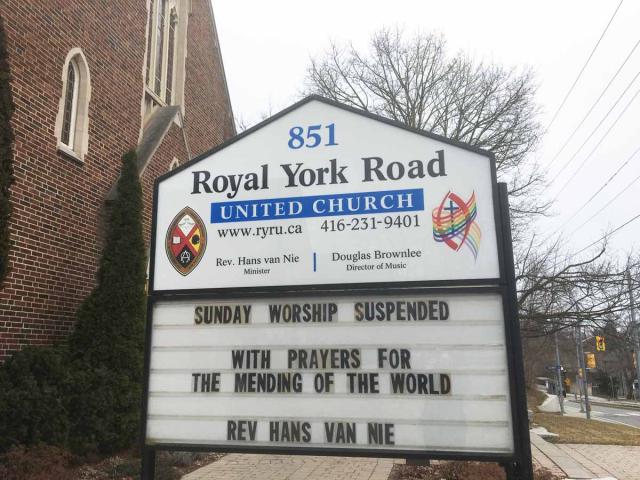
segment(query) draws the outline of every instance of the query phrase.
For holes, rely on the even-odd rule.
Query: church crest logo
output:
[[[205,252],[207,243],[206,232],[205,226],[201,218],[197,215],[193,209],[186,207],[179,212],[173,220],[167,232],[165,244],[167,255],[172,265],[181,275],[185,276],[195,269]]]

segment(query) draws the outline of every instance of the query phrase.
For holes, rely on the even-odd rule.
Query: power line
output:
[[[624,60],[615,73],[611,78],[598,97],[586,113],[567,139],[548,164],[547,167],[550,167],[569,143],[600,101],[608,90],[611,85],[640,44],[640,40],[638,40],[632,48]]]
[[[627,159],[604,183],[591,197],[572,213],[560,228],[560,230],[564,230],[568,224],[572,222],[584,207],[590,203],[618,174],[640,151],[640,147],[638,147]],[[596,212],[580,224],[580,225],[570,232],[571,235],[580,230],[585,225],[594,218],[612,203],[616,200],[640,179],[640,175],[632,180],[624,189],[619,192],[608,202]],[[542,241],[545,242],[555,234],[550,234]],[[553,201],[558,198],[557,194]]]
[[[640,147],[638,147],[627,159],[604,183],[593,195],[572,213],[562,226],[559,226],[559,230],[564,230],[568,224],[572,222],[585,206],[589,204],[617,175],[640,151]],[[587,223],[594,218],[640,179],[639,175],[629,184],[594,214],[569,233],[572,234],[578,231]],[[557,233],[557,232],[545,236],[543,243]],[[560,193],[558,193],[551,202],[556,200]]]
[[[631,87],[635,81],[640,75],[640,71],[638,71],[612,105],[607,112],[601,119],[595,127],[583,142],[574,153],[570,159],[563,165],[554,178],[551,183],[552,185],[558,177],[573,161],[575,159],[582,149],[589,141],[608,117]]]
[[[561,193],[566,187],[577,175],[594,153],[601,144],[606,138],[613,128],[624,114],[629,107],[637,97],[640,93],[640,89],[636,91],[636,92],[608,129],[603,136],[575,171],[574,174],[569,177],[559,190],[553,200],[554,201],[558,198]]]
[[[582,75],[594,54],[612,22],[621,6],[624,0],[620,0],[620,1],[614,12],[591,52],[588,57],[586,61],[582,67],[578,75],[571,86],[547,127],[546,126],[545,132],[549,130],[549,129],[554,122]]]
[[[601,191],[605,189],[608,184],[612,181],[625,166],[629,164],[632,159],[640,152],[640,147],[638,147],[617,169],[600,187],[596,192],[579,207],[573,211],[569,218],[565,223],[564,226],[569,223],[576,218],[576,215],[580,213],[584,207],[588,205]]]
[[[630,188],[640,179],[640,175],[634,179],[622,190],[617,194],[608,202],[590,217],[587,219],[576,228],[570,233],[572,234],[578,231],[585,225],[594,218],[616,200]]]
[[[586,250],[606,238],[611,236],[623,228],[639,218],[640,218],[640,213],[635,216],[623,224],[613,230],[607,234],[604,235],[597,240],[571,255],[573,257],[582,252]]]
[[[640,147],[635,150],[623,164],[612,174],[594,194],[580,207],[580,209],[588,204],[611,182],[624,167],[630,163],[630,162],[636,155],[640,151]]]

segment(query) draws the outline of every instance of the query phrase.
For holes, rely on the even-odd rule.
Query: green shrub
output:
[[[73,374],[72,388],[68,394],[69,404],[73,406],[72,424],[69,445],[73,451],[84,454],[91,452],[110,453],[119,451],[130,447],[135,439],[139,429],[139,409],[141,394],[139,382],[134,381],[121,372],[116,372],[100,368],[82,367]]]
[[[146,263],[142,227],[142,193],[137,171],[135,152],[129,152],[123,158],[122,174],[118,182],[118,195],[110,211],[107,237],[97,277],[97,286],[78,310],[76,327],[67,347],[28,347],[7,360],[0,368],[0,452],[20,444],[29,446],[41,443],[68,446],[80,453],[109,453],[130,447],[138,435],[143,375]]]
[[[57,445],[64,445],[67,441],[69,429],[69,418],[65,402],[65,392],[69,382],[68,361],[63,349],[56,347],[27,347],[8,359],[0,369],[0,434],[0,450],[4,451],[15,445],[32,445],[42,442]]]
[[[78,310],[76,328],[69,341],[73,372],[73,384],[70,394],[70,401],[74,409],[71,431],[72,447],[77,451],[96,449],[104,454],[131,446],[139,431],[139,421],[143,376],[146,262],[142,225],[142,192],[137,170],[135,152],[129,152],[123,158],[122,172],[117,187],[118,194],[109,211],[106,241],[97,277],[97,286]]]

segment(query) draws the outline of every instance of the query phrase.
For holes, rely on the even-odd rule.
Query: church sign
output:
[[[153,290],[159,292],[226,288],[271,287],[400,282],[467,282],[500,277],[494,204],[495,179],[492,158],[317,101],[307,103],[244,137],[161,180],[158,186],[155,243]],[[195,239],[207,237],[207,252],[187,240],[187,227],[199,232]]]
[[[385,456],[499,461],[510,478],[528,478],[531,470],[506,191],[496,180],[494,158],[488,153],[312,96],[159,179],[155,185],[150,278],[149,325],[147,331],[145,404],[145,476],[152,478],[151,460],[156,449],[197,449],[225,451]]]

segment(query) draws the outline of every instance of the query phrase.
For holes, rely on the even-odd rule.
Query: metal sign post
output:
[[[506,183],[499,183],[498,187],[501,218],[501,228],[503,239],[503,259],[505,266],[506,285],[509,293],[509,319],[506,323],[510,337],[507,343],[510,354],[510,380],[514,405],[512,405],[512,415],[514,427],[514,439],[515,453],[513,461],[505,466],[508,480],[533,480],[533,472],[526,395],[526,385],[523,360],[517,299],[517,287],[515,277],[515,270],[508,198],[508,191]]]
[[[585,362],[585,355],[583,347],[582,332],[582,327],[580,322],[576,328],[578,341],[579,359],[579,363],[582,374],[582,382],[585,405],[586,418],[589,419],[591,418],[591,411],[588,394],[588,377],[587,370]]]
[[[578,326],[574,327],[576,345],[577,365],[576,383],[579,396],[580,408],[580,412],[584,414],[583,399],[583,386],[582,363],[580,357],[580,345],[581,341],[578,329]],[[576,400],[578,399],[576,393]]]
[[[561,411],[561,415],[565,413],[564,408],[564,397],[563,392],[564,386],[562,380],[562,367],[560,359],[559,346],[558,341],[557,330],[554,335],[555,342],[556,362],[556,380],[558,387],[557,391],[558,399]]]
[[[628,292],[629,296],[631,321],[634,334],[633,336],[635,345],[634,346],[636,375],[636,379],[638,386],[638,388],[634,390],[636,399],[640,399],[640,325],[636,322],[635,311],[635,302],[630,271],[627,269]]]
[[[491,154],[317,97],[310,97],[158,180],[154,193],[143,416],[143,479],[153,478],[154,453],[159,449],[493,461],[504,465],[509,479],[532,479],[532,471],[515,279],[506,185],[496,183],[494,159]]]

